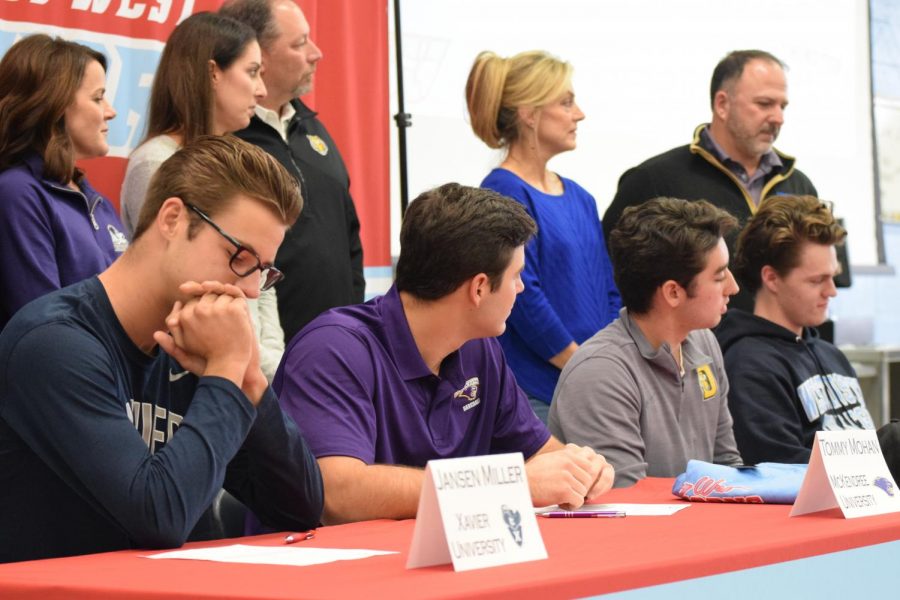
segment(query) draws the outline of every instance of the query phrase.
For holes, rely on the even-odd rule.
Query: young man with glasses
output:
[[[136,548],[156,548],[180,546],[223,485],[271,527],[303,530],[317,525],[324,501],[318,465],[292,421],[284,416],[259,367],[258,352],[245,301],[281,278],[271,264],[286,229],[296,218],[302,205],[296,184],[280,165],[259,149],[231,137],[209,137],[187,146],[163,164],[151,183],[131,246],[121,258],[97,277],[48,295],[23,308],[0,334],[0,422],[0,562]]]

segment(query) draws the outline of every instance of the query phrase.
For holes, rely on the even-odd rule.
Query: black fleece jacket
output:
[[[288,128],[289,144],[274,129],[254,115],[248,127],[235,135],[266,150],[299,181],[303,198],[303,208],[299,219],[287,233],[276,257],[276,266],[285,273],[285,279],[277,285],[279,315],[287,344],[302,327],[327,309],[362,302],[364,298],[363,252],[359,233],[360,225],[349,189],[349,177],[336,145],[315,113],[298,100],[291,102],[297,111]]]
[[[707,125],[696,127],[691,144],[674,148],[626,171],[620,178],[616,195],[604,214],[602,221],[604,233],[608,244],[610,233],[626,208],[638,205],[648,200],[662,196],[690,200],[705,200],[737,217],[742,228],[756,210],[756,206],[736,176],[717,160],[701,143],[701,132]],[[817,196],[817,190],[807,176],[795,167],[795,158],[775,150],[784,165],[769,175],[761,194],[762,198],[782,194],[808,195]],[[751,295],[742,291],[731,299],[731,306],[752,312],[753,304]],[[739,228],[726,238],[730,254],[734,256],[734,245]]]

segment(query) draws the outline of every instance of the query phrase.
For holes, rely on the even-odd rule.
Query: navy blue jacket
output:
[[[280,529],[307,529],[317,525],[324,505],[320,469],[292,420],[284,416],[270,389],[256,408],[233,382],[218,377],[194,377],[161,350],[154,358],[143,353],[125,333],[98,278],[92,278],[42,297],[18,312],[0,336],[0,562],[80,554],[131,548],[167,548],[181,545],[222,486],[253,510],[266,525]]]
[[[771,321],[740,310],[730,310],[715,331],[723,352],[726,372],[731,386],[728,398],[735,437],[742,457],[747,465],[765,462],[808,463],[816,430],[873,429],[874,425],[865,403],[855,372],[846,357],[833,345],[819,338],[815,329],[804,328],[803,335],[799,336]]]

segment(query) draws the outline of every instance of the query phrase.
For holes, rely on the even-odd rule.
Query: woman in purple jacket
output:
[[[89,185],[82,171],[75,166],[75,160],[104,156],[108,151],[108,121],[116,115],[105,97],[105,56],[85,46],[40,34],[27,37],[13,45],[0,62],[0,289],[0,328],[25,304],[44,294],[103,272],[128,244],[114,207]]]

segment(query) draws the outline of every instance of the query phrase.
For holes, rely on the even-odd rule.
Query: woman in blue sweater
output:
[[[488,51],[478,54],[465,87],[472,129],[491,148],[506,150],[505,160],[484,179],[481,185],[520,201],[538,224],[538,236],[526,247],[526,263],[522,278],[525,288],[517,300],[500,341],[520,385],[529,396],[536,413],[545,421],[559,372],[580,344],[617,317],[621,302],[615,283],[594,198],[576,183],[546,168],[550,158],[576,147],[576,128],[585,115],[575,102],[571,82],[572,66],[542,51],[527,51],[506,59]]]

